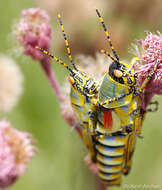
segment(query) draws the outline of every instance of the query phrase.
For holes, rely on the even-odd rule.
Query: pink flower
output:
[[[141,85],[145,78],[148,74],[153,68],[157,60],[160,60],[161,63],[159,64],[157,69],[153,77],[146,87],[144,94],[142,97],[142,99],[144,103],[143,108],[147,108],[146,107],[150,102],[154,94],[162,94],[162,36],[159,31],[157,34],[148,33],[145,39],[146,40],[140,40],[139,42],[141,46],[141,55],[140,60],[141,58],[141,63],[135,66],[136,72],[138,75],[138,81],[140,85]]]
[[[24,54],[29,55],[30,55],[34,58],[32,59],[40,60],[44,59],[44,55],[42,55],[42,53],[35,49],[36,44],[37,45],[42,48],[48,50],[50,49],[51,43],[52,30],[49,23],[50,19],[46,12],[45,11],[38,8],[29,8],[31,9],[23,10],[22,13],[22,17],[17,27],[18,29],[16,32],[16,36],[19,42],[25,49]]]
[[[36,149],[35,147],[30,144],[33,140],[31,134],[30,134],[26,132],[22,132],[12,128],[11,127],[10,123],[5,121],[6,120],[2,120],[1,122],[0,120],[0,188],[5,188],[13,184],[19,177],[19,176],[23,175],[26,169],[26,166],[29,162],[33,156]]]
[[[142,45],[145,51],[144,51],[142,56],[142,60],[144,64],[151,64],[146,66],[148,67],[151,67],[156,61],[158,59],[162,60],[162,36],[159,32],[158,34],[159,35],[157,35],[150,33],[145,37],[147,38],[143,41],[141,41],[141,45]]]

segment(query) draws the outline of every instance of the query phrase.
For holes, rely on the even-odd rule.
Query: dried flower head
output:
[[[74,112],[71,105],[69,97],[70,96],[66,96],[66,97],[63,104],[60,105],[61,113],[62,116],[69,125],[75,127],[77,123],[76,116],[75,118]],[[69,86],[69,88],[68,91],[70,88]]]
[[[136,73],[138,74],[138,81],[140,85],[141,85],[144,80],[144,79],[153,68],[157,60],[160,60],[161,62],[158,67],[153,77],[149,83],[146,87],[144,97],[145,106],[143,107],[146,107],[149,103],[154,94],[162,94],[162,36],[159,31],[157,34],[147,33],[145,40],[141,40],[139,41],[140,45],[140,47],[135,47],[137,51],[138,57],[139,57],[141,61],[137,64],[135,66]]]
[[[0,55],[0,111],[5,112],[6,112],[10,111],[17,102],[17,101],[22,93],[23,90],[22,89],[23,76],[19,68],[14,62],[12,59],[6,56],[2,55]]]
[[[81,70],[82,70],[89,75],[94,79],[99,82],[102,81],[104,75],[108,69],[110,64],[111,64],[112,60],[110,59],[105,55],[100,53],[96,53],[96,58],[91,57],[93,56],[80,55],[76,56],[76,58],[75,59],[77,64]]]
[[[37,51],[35,48],[36,45],[44,49],[49,50],[49,49],[51,45],[51,35],[52,31],[51,27],[49,23],[49,17],[45,11],[38,8],[29,8],[31,9],[23,10],[22,13],[22,17],[20,21],[17,25],[16,27],[17,29],[15,32],[17,39],[22,46],[24,46],[25,49],[24,54],[29,55],[30,55],[34,58],[32,59],[40,60],[44,57],[41,52]]]
[[[18,177],[23,175],[26,169],[26,167],[29,162],[33,156],[35,151],[35,147],[30,144],[33,140],[31,134],[30,134],[26,132],[22,132],[12,128],[10,123],[5,121],[6,120],[2,120],[1,122],[0,120],[0,188],[5,188],[13,184],[18,178]]]

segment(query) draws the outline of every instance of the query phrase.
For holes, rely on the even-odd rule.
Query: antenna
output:
[[[53,55],[49,53],[49,52],[43,49],[38,46],[35,46],[35,48],[42,52],[44,54],[50,57],[51,58],[53,58],[51,59],[62,65],[72,73],[73,73],[72,69],[68,67],[70,66],[67,65],[62,61]]]
[[[97,8],[95,8],[95,10],[103,27],[105,34],[107,38],[107,40],[113,53],[117,60],[118,62],[119,60],[119,58],[112,44],[109,33],[104,22],[102,17]]]
[[[63,34],[64,39],[66,48],[68,55],[70,61],[74,69],[78,70],[75,65],[73,61],[70,48],[69,43],[67,39],[67,38],[64,28],[63,23],[61,17],[60,13],[59,15],[58,13],[58,18],[60,26],[61,26],[61,30]]]
[[[109,53],[108,51],[102,49],[100,52],[103,54],[107,55],[109,57],[114,61],[116,61]]]

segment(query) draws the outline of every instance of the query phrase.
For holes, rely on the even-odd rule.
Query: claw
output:
[[[154,109],[150,108],[147,109],[146,112],[156,112],[158,110],[159,102],[157,101],[153,101],[155,102],[150,102],[150,105],[153,105],[154,103],[155,107]]]

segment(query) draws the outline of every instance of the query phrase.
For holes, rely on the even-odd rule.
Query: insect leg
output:
[[[93,139],[93,137],[89,134],[89,130],[88,132],[87,128],[83,128],[82,131],[82,136],[83,140],[87,147],[88,148],[91,159],[94,160],[95,158],[95,153],[96,155],[95,151]]]
[[[127,134],[128,138],[127,136],[127,142],[125,148],[125,157],[124,166],[122,170],[123,174],[126,175],[130,172],[131,167],[132,163],[132,159],[135,147],[135,133],[134,132]]]
[[[128,93],[123,94],[112,98],[107,99],[106,101],[102,102],[96,99],[93,99],[92,97],[91,101],[94,105],[98,106],[102,106],[107,105],[114,102],[119,100],[125,97],[126,96],[130,95],[133,91],[133,88],[131,88]]]
[[[150,105],[155,105],[155,108],[154,109],[150,108],[147,109],[146,112],[156,112],[158,110],[159,102],[157,101],[153,101],[155,102],[150,102],[149,106]]]
[[[131,68],[137,61],[141,60],[137,57],[134,57],[131,61],[130,66],[131,64]]]
[[[95,132],[96,126],[96,116],[97,118],[96,112],[92,111],[90,111],[89,114],[89,130],[88,128],[90,135],[94,135],[97,133]]]
[[[141,130],[142,126],[141,123],[142,125],[141,119],[138,115],[136,119],[135,117],[134,124],[131,128],[132,128],[132,132],[128,133],[127,136],[127,142],[125,148],[125,161],[124,166],[122,170],[123,174],[126,175],[130,172],[131,167],[132,163],[132,158],[134,153],[136,141],[136,135],[141,134]]]
[[[144,90],[146,86],[149,82],[157,69],[159,64],[161,63],[161,60],[157,59],[157,60],[153,68],[146,77],[143,82],[141,86],[138,90],[137,94],[139,94],[143,93]]]

